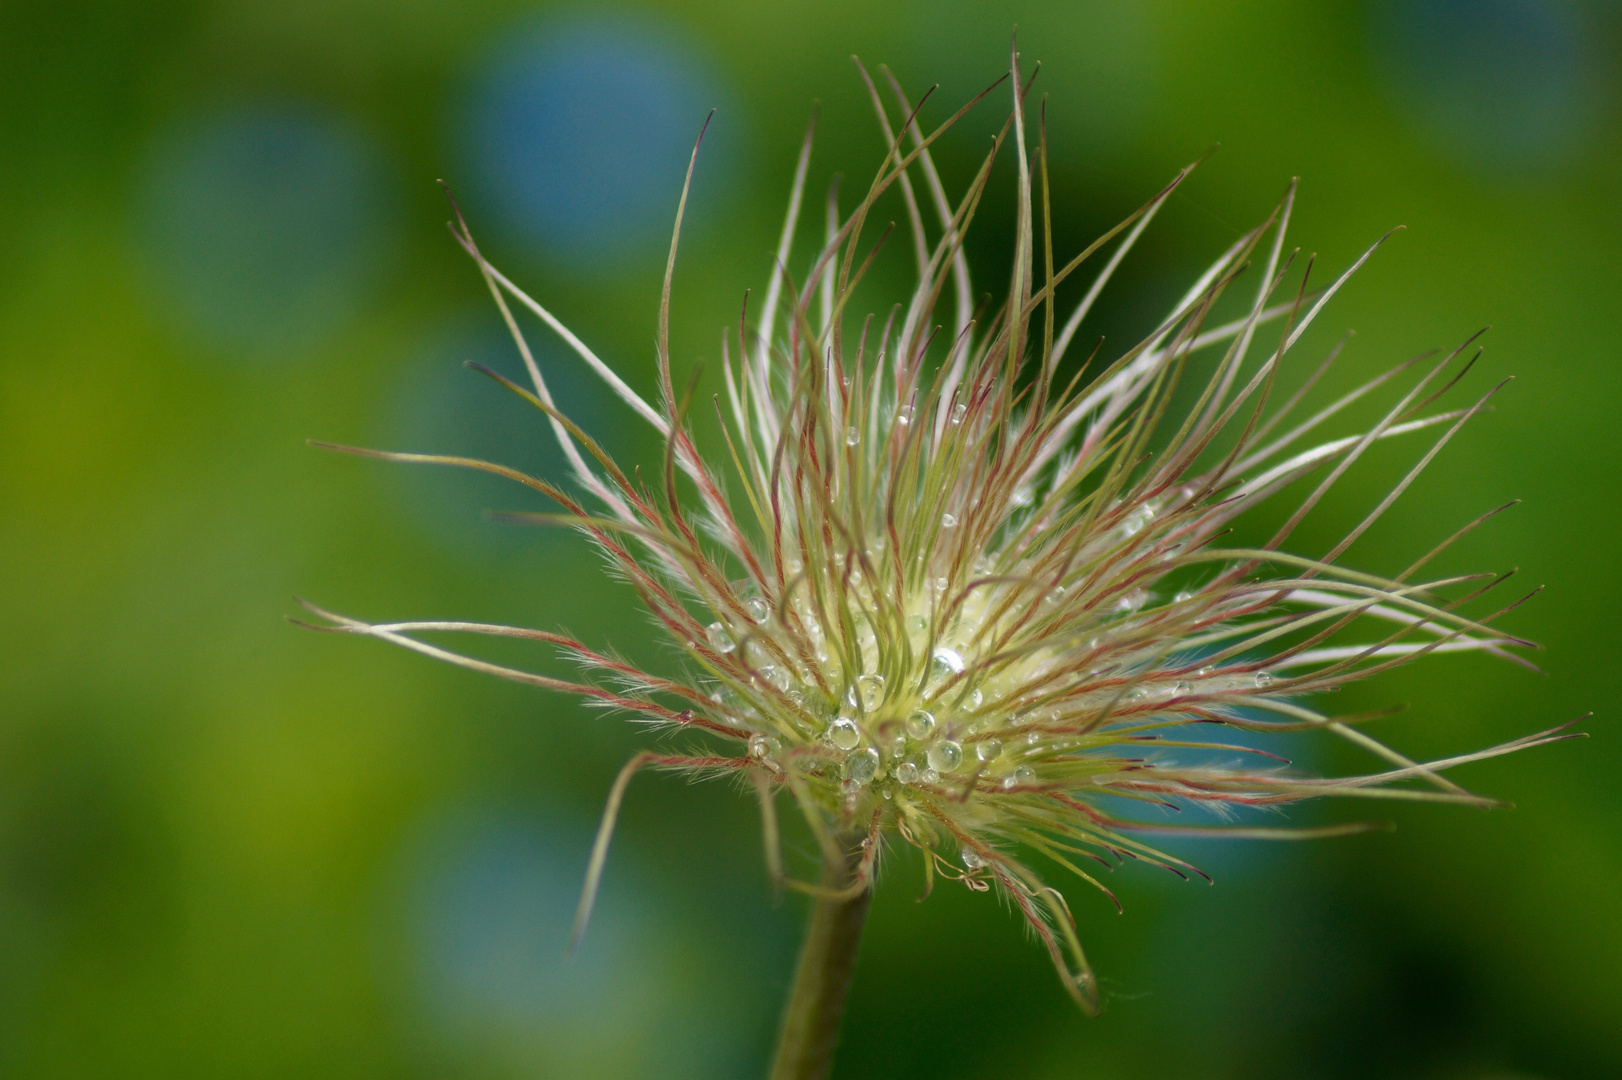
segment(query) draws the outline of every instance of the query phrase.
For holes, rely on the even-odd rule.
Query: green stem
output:
[[[784,1014],[770,1080],[821,1080],[828,1075],[839,1032],[840,1023],[872,892],[864,888],[854,898],[841,900],[823,898],[815,899],[789,999]],[[841,842],[841,860],[824,862],[821,884],[830,891],[847,890],[853,883],[862,851],[860,836]]]

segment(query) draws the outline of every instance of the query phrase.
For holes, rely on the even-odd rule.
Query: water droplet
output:
[[[1034,770],[1025,765],[1020,765],[1007,777],[1003,780],[1002,785],[1005,789],[1009,789],[1020,786],[1027,785],[1033,782],[1035,778]]]
[[[1193,593],[1187,590],[1183,590],[1176,593],[1173,598],[1174,602],[1181,604],[1185,603],[1193,598]]]
[[[912,784],[918,781],[919,775],[919,770],[915,762],[907,761],[896,768],[896,779],[903,784]]]
[[[961,850],[961,858],[965,867],[970,870],[975,870],[985,866],[985,860],[971,848],[967,846],[963,846]]]
[[[1035,746],[1040,742],[1042,737],[1040,731],[1032,730],[1026,734],[1026,743],[1030,746]]]
[[[860,677],[857,681],[857,690],[862,708],[868,712],[874,711],[884,701],[885,680],[883,676],[875,674],[867,674]]]
[[[970,692],[965,700],[966,707],[972,711],[977,709],[982,705],[984,698],[982,691],[977,687]]]
[[[959,403],[953,407],[950,416],[950,422],[954,425],[958,425],[962,423],[966,416],[967,410],[967,406],[963,403]]]
[[[1155,514],[1152,507],[1145,505],[1139,507],[1128,515],[1122,522],[1119,529],[1124,536],[1131,537],[1142,531]]]
[[[1195,674],[1197,678],[1204,678],[1210,676],[1213,670],[1211,667],[1207,666],[1198,669]]]
[[[762,669],[770,665],[771,655],[765,646],[759,639],[751,637],[745,640],[744,655],[746,661],[751,668]]]
[[[843,763],[842,772],[843,778],[858,785],[866,785],[876,776],[879,765],[879,754],[875,749],[868,747],[856,751],[848,756]]]
[[[1043,597],[1043,601],[1050,606],[1055,606],[1062,602],[1066,594],[1066,588],[1060,585],[1051,590]]]
[[[1000,740],[994,739],[989,739],[978,742],[975,748],[977,758],[982,762],[991,762],[999,756],[1002,750],[1002,744]]]
[[[781,751],[780,741],[769,735],[756,734],[749,740],[749,751],[751,756],[757,759],[764,759],[774,757]]]
[[[956,516],[948,512],[942,514],[941,523],[942,527],[947,529],[954,528],[958,522]]]
[[[923,615],[912,615],[907,618],[906,625],[910,634],[922,634],[928,629],[928,623]]]
[[[935,579],[933,583],[934,589],[938,592],[945,592],[950,583],[948,578],[944,576],[940,576]]]
[[[706,637],[711,647],[719,653],[726,654],[733,652],[736,646],[724,625],[720,621],[709,624],[706,630]]]
[[[937,682],[945,678],[962,673],[965,667],[964,661],[960,653],[953,649],[945,647],[941,647],[933,650],[931,662],[931,682]]]
[[[897,411],[895,415],[895,421],[897,425],[904,427],[910,424],[914,415],[914,408],[910,405],[902,405]]]
[[[1177,695],[1185,695],[1193,692],[1194,688],[1193,684],[1187,681],[1179,681],[1173,688],[1173,692]]]
[[[1142,686],[1131,688],[1124,696],[1124,699],[1130,701],[1136,701],[1144,699],[1148,693]]]
[[[1022,483],[1014,488],[1009,499],[1013,506],[1021,508],[1029,506],[1034,502],[1034,492],[1030,484]]]
[[[888,786],[886,786],[881,789],[881,794],[884,799],[889,800],[893,798],[893,789]]]
[[[921,778],[925,783],[934,784],[939,780],[939,774],[934,768],[925,768],[921,774]]]
[[[961,763],[963,755],[962,746],[953,740],[945,739],[932,744],[927,753],[927,760],[930,767],[940,773],[949,773],[955,770]]]
[[[1144,606],[1150,597],[1147,591],[1142,589],[1134,589],[1123,596],[1115,605],[1115,609],[1122,612],[1135,612]]]
[[[934,730],[936,725],[935,717],[928,710],[916,709],[906,718],[905,725],[908,732],[913,738],[920,740],[928,738]]]
[[[845,441],[847,446],[857,446],[860,441],[860,433],[858,428],[854,425],[848,427],[845,436]]]
[[[1265,672],[1257,672],[1254,677],[1254,682],[1257,687],[1265,687],[1269,686],[1275,682],[1275,678],[1272,674]]]
[[[861,742],[861,733],[856,723],[849,718],[839,717],[830,724],[827,733],[830,742],[837,748],[843,750],[852,750]]]
[[[743,607],[751,619],[758,624],[766,621],[770,614],[770,608],[764,599],[757,597],[750,597],[743,601]]]
[[[786,692],[789,688],[791,681],[791,677],[785,669],[772,665],[768,665],[761,669],[761,675],[766,681],[780,692]]]

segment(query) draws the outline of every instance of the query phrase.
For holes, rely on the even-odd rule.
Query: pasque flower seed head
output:
[[[1184,875],[1199,872],[1149,839],[1218,830],[1240,837],[1319,837],[1361,829],[1176,823],[1175,808],[1271,807],[1325,794],[1483,804],[1443,775],[1447,767],[1560,738],[1552,731],[1443,761],[1418,764],[1316,706],[1313,695],[1436,652],[1478,651],[1506,657],[1521,642],[1463,608],[1502,577],[1421,578],[1434,550],[1394,577],[1342,568],[1339,558],[1492,394],[1456,409],[1435,404],[1469,365],[1464,347],[1428,366],[1403,364],[1312,413],[1298,406],[1340,347],[1282,402],[1274,381],[1335,293],[1374,250],[1315,292],[1285,242],[1296,188],[1203,272],[1146,338],[1117,355],[1076,362],[1081,330],[1110,278],[1189,169],[1118,226],[1066,262],[1052,249],[1045,135],[1032,123],[1016,55],[1011,112],[965,194],[948,198],[929,148],[958,115],[927,134],[898,85],[867,83],[889,152],[849,214],[829,195],[826,238],[806,265],[792,251],[812,147],[806,136],[764,301],[723,338],[718,452],[701,454],[670,357],[668,322],[674,238],[658,315],[658,405],[646,401],[551,313],[485,261],[459,212],[452,230],[484,276],[528,370],[529,388],[493,376],[536,407],[566,454],[581,494],[491,462],[401,452],[360,454],[491,471],[551,496],[561,513],[507,518],[567,525],[589,535],[685,659],[650,673],[555,632],[465,622],[367,623],[321,611],[332,629],[377,637],[456,664],[568,693],[690,735],[688,751],[639,753],[616,781],[588,875],[581,920],[589,909],[625,784],[639,767],[736,776],[761,799],[771,874],[786,882],[776,850],[776,803],[792,800],[832,859],[855,837],[857,891],[870,888],[881,847],[898,841],[922,850],[927,873],[1010,897],[1046,946],[1067,989],[1090,1012],[1099,1000],[1068,903],[1028,863],[1038,855],[1108,893],[1082,860],[1110,866],[1129,857]],[[665,442],[657,474],[628,474],[557,407],[516,317],[525,309],[546,324]],[[1299,523],[1376,441],[1433,437],[1416,466],[1327,554],[1295,554],[1286,546]],[[978,310],[962,245],[997,159],[1011,155],[1017,178],[1015,254],[1008,289],[996,308]],[[899,192],[917,275],[912,291],[881,315],[858,318],[851,306],[873,257],[863,240],[877,199]],[[1355,743],[1382,762],[1368,775],[1315,778],[1230,734],[1306,730]],[[577,683],[497,665],[420,640],[445,631],[519,638],[559,648],[595,678]],[[1227,526],[1253,506],[1312,475],[1319,478],[1268,541],[1237,547]],[[1366,431],[1314,444],[1308,440],[1343,406],[1406,375],[1411,383]],[[1092,277],[1077,307],[1057,310],[1057,287],[1080,273]],[[1212,309],[1225,299],[1237,316],[1213,326]]]

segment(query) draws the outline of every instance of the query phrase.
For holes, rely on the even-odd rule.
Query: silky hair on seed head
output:
[[[485,259],[459,209],[450,228],[483,277],[524,363],[528,385],[479,369],[533,406],[568,458],[569,487],[479,459],[330,447],[376,458],[489,471],[549,496],[559,511],[499,518],[581,531],[635,592],[678,656],[655,672],[553,631],[461,621],[370,623],[307,605],[330,630],[380,639],[453,664],[568,694],[671,732],[682,749],[639,752],[615,780],[589,865],[575,935],[585,929],[626,785],[641,768],[730,777],[760,804],[768,874],[831,905],[867,896],[886,846],[920,850],[926,876],[1004,895],[1026,918],[1078,1006],[1095,1013],[1100,995],[1077,928],[1089,921],[1031,862],[1036,856],[1116,901],[1098,875],[1131,858],[1188,878],[1201,872],[1163,847],[1189,835],[1289,840],[1361,832],[1379,823],[1303,827],[1232,817],[1235,807],[1274,808],[1320,796],[1492,806],[1446,776],[1451,767],[1569,737],[1560,727],[1440,761],[1417,762],[1318,705],[1318,694],[1439,652],[1481,652],[1516,662],[1528,644],[1498,626],[1519,600],[1493,601],[1508,573],[1426,578],[1433,557],[1498,511],[1465,524],[1392,577],[1345,567],[1343,555],[1494,394],[1447,403],[1477,355],[1474,337],[1447,354],[1402,362],[1336,399],[1309,408],[1310,393],[1346,343],[1305,361],[1307,376],[1286,396],[1275,381],[1325,307],[1385,238],[1325,283],[1286,241],[1297,191],[1293,181],[1268,216],[1219,255],[1142,341],[1079,361],[1088,319],[1117,269],[1194,166],[1183,170],[1127,219],[1075,255],[1053,251],[1046,135],[1015,51],[1008,75],[932,130],[888,70],[861,71],[887,150],[867,189],[847,212],[830,192],[822,245],[806,259],[793,251],[813,148],[807,132],[763,296],[720,339],[724,394],[703,402],[671,368],[670,290],[693,165],[680,195],[658,313],[656,402],[645,400],[580,338]],[[519,316],[536,318],[664,440],[657,468],[627,472],[556,406]],[[1327,552],[1292,547],[1298,525],[1378,441],[1422,443],[1414,466]],[[1015,251],[1006,292],[994,303],[977,301],[963,247],[995,166],[1010,159],[1017,176]],[[965,192],[948,195],[930,148],[971,106],[1006,93],[1010,112]],[[876,201],[898,192],[916,278],[909,294],[871,300],[860,288],[878,250],[867,238]],[[583,669],[573,682],[496,664],[433,642],[446,634],[503,636],[557,649]],[[1359,776],[1310,776],[1264,748],[1268,733],[1310,731],[1357,746],[1375,766]],[[778,814],[789,805],[803,817],[833,872],[818,883],[788,877],[779,851]],[[1234,544],[1229,525],[1298,481],[1307,492],[1264,543]],[[1346,407],[1379,392],[1390,404],[1362,432],[1323,441],[1318,431]],[[693,435],[692,410],[714,410],[723,435],[707,453]],[[1060,311],[1055,292],[1075,275],[1086,287],[1077,306]],[[1221,300],[1237,317],[1212,318]]]

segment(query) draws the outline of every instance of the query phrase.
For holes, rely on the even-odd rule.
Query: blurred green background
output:
[[[1622,1074],[1622,752],[1610,706],[1618,692],[1617,562],[1622,223],[1617,9],[1562,0],[1373,0],[1367,3],[890,0],[590,6],[411,0],[7,0],[0,12],[0,1007],[0,1075],[17,1076],[751,1077],[763,1071],[803,912],[766,889],[753,806],[727,787],[647,777],[631,789],[591,937],[569,963],[562,946],[597,812],[637,734],[564,699],[285,624],[295,593],[364,618],[464,617],[568,629],[654,665],[671,662],[581,541],[485,523],[482,509],[525,505],[504,487],[317,453],[305,438],[494,455],[558,476],[543,427],[460,361],[516,367],[476,272],[444,232],[446,178],[492,256],[650,395],[658,279],[685,151],[705,111],[718,106],[678,276],[674,330],[678,363],[712,362],[745,289],[764,283],[797,146],[814,97],[824,104],[812,185],[864,183],[883,151],[848,55],[890,64],[914,90],[939,81],[935,121],[1001,72],[1013,23],[1047,93],[1060,252],[1079,248],[1215,142],[1222,143],[1132,256],[1095,331],[1124,341],[1301,175],[1295,241],[1333,273],[1392,225],[1408,225],[1333,303],[1309,352],[1356,328],[1334,387],[1493,324],[1471,392],[1519,377],[1347,558],[1391,572],[1480,511],[1517,496],[1526,502],[1462,545],[1448,566],[1508,569],[1548,589],[1507,624],[1546,645],[1544,676],[1476,658],[1444,657],[1341,695],[1344,711],[1408,703],[1375,732],[1415,755],[1469,750],[1597,710],[1590,738],[1460,770],[1459,779],[1515,810],[1392,809],[1397,832],[1303,846],[1183,845],[1217,884],[1184,884],[1129,865],[1113,876],[1126,915],[1079,887],[1068,890],[1107,996],[1102,1019],[1078,1016],[1017,917],[988,898],[944,887],[920,905],[917,861],[896,858],[877,895],[836,1074],[841,1077],[1596,1077]],[[531,336],[567,407],[631,460],[657,461],[657,449],[540,329]],[[1317,553],[1360,518],[1416,453],[1411,444],[1355,470],[1294,542]],[[1006,160],[972,249],[982,289],[1000,288],[1011,246]],[[941,145],[942,170],[960,186],[1006,108],[1000,97]],[[1354,753],[1320,744],[1303,763],[1329,770],[1367,767]],[[883,274],[862,308],[888,308]]]

